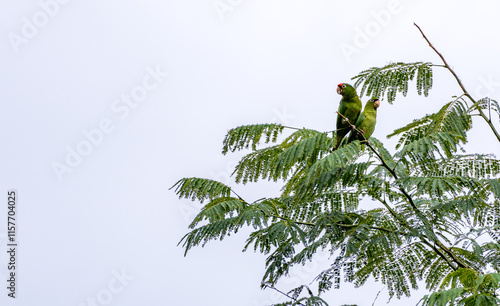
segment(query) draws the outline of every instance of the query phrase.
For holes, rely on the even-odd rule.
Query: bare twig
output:
[[[283,126],[284,128],[296,130],[301,130],[305,128],[299,128],[287,126]]]
[[[276,288],[272,285],[265,284],[265,286],[274,290],[285,296],[294,301],[298,303],[298,305],[306,306],[306,305],[299,302],[298,301],[298,300]]]
[[[500,142],[500,135],[496,129],[493,125],[490,119],[485,115],[483,111],[477,104],[477,103],[474,98],[470,95],[454,70],[450,67],[441,53],[436,49],[425,35],[419,26],[415,23],[414,24],[418,29],[431,48],[435,51],[438,56],[440,57],[444,64],[444,67],[449,70],[456,80],[458,84],[466,96],[472,101],[474,105],[477,105],[476,108],[478,111],[480,115],[487,123],[490,127],[499,142]]]
[[[245,203],[247,202],[239,195],[231,188],[230,187],[230,191],[235,194],[238,198],[240,200]]]
[[[377,299],[379,295],[382,291],[383,290],[387,287],[385,285],[377,294],[372,304],[372,306],[374,306]]]

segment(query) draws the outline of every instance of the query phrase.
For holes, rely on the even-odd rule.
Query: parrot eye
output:
[[[345,88],[346,86],[347,85],[342,85],[342,88]]]

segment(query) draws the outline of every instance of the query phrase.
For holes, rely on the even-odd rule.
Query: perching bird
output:
[[[355,124],[356,130],[352,131],[348,140],[348,144],[349,143],[355,140],[359,140],[361,141],[368,140],[373,133],[375,128],[376,122],[377,109],[380,105],[380,101],[374,97],[367,101],[363,111],[357,120]]]
[[[354,87],[349,84],[345,83],[340,83],[337,88],[337,93],[343,95],[339,105],[338,112],[344,116],[337,115],[336,131],[337,138],[337,142],[336,146],[334,150],[338,149],[342,140],[351,130],[351,125],[355,124],[361,112],[362,105],[361,101],[358,96]],[[347,122],[345,118],[347,118],[349,122]]]

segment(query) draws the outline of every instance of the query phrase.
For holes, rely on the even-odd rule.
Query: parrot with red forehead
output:
[[[352,85],[345,83],[340,83],[337,87],[337,93],[342,96],[339,106],[338,111],[341,115],[338,114],[337,118],[336,129],[337,142],[336,146],[334,150],[338,149],[343,138],[352,130],[351,125],[354,125],[360,115],[362,107],[362,103],[357,94],[355,89]]]
[[[352,131],[349,137],[348,142],[349,143],[355,140],[365,141],[368,140],[373,133],[375,128],[376,122],[377,109],[380,105],[380,101],[375,96],[366,103],[363,111],[356,121],[355,125],[357,130]]]

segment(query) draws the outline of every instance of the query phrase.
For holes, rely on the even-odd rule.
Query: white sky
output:
[[[241,253],[246,235],[236,235],[222,242],[213,242],[183,257],[183,249],[176,246],[199,206],[187,200],[178,200],[169,187],[182,177],[209,177],[228,182],[228,176],[241,154],[221,155],[222,139],[228,129],[245,124],[273,122],[328,131],[334,128],[339,98],[334,88],[368,67],[384,65],[390,61],[439,61],[412,23],[418,23],[432,42],[446,57],[471,93],[500,99],[500,63],[498,59],[500,32],[497,1],[346,1],[306,0],[90,1],[3,1],[0,13],[0,66],[1,136],[0,183],[4,206],[0,211],[0,279],[6,288],[8,258],[6,251],[7,190],[18,190],[18,279],[16,300],[7,297],[7,289],[0,289],[0,305],[90,305],[93,298],[96,305],[230,305],[257,306],[284,301],[276,292],[258,289],[264,270],[265,256],[251,252]],[[382,102],[374,135],[392,149],[396,141],[385,136],[409,121],[435,111],[460,90],[448,73],[436,69],[434,87],[428,98],[418,97],[413,86],[407,98],[399,96],[393,106]],[[355,291],[348,284],[326,296],[331,305],[352,304],[371,305],[383,284],[373,283]],[[500,148],[479,120],[471,134],[468,152],[498,153]],[[311,280],[329,260],[321,256],[312,266],[297,269],[280,287],[284,291]],[[279,186],[268,184],[235,187],[248,201],[275,194]],[[393,299],[389,305],[412,305],[425,293],[417,291],[410,300]],[[66,160],[70,150],[79,150],[88,156]],[[358,51],[346,57],[340,46],[349,44]],[[374,305],[385,305],[389,296],[384,289]],[[369,37],[354,44],[360,31]],[[125,101],[124,94],[142,102]],[[59,163],[59,172],[54,171],[53,164]],[[87,141],[87,133],[94,143]]]

